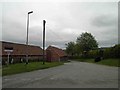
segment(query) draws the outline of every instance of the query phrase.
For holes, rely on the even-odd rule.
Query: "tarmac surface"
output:
[[[89,63],[73,61],[72,62],[66,63],[63,65],[47,69],[40,70],[24,73],[13,75],[8,76],[4,76],[2,79],[2,84],[3,88],[118,88],[118,67],[112,67],[108,66],[100,65]]]

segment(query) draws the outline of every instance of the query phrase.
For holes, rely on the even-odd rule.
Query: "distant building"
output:
[[[30,45],[26,46],[26,44],[13,43],[13,42],[0,41],[0,47],[2,47],[0,51],[0,59],[2,56],[2,64],[5,64],[8,60],[8,54],[9,56],[9,63],[12,63],[25,62],[26,58],[27,50],[28,52],[28,56],[29,62],[32,61],[41,61],[43,58],[43,51],[41,47],[37,46]],[[52,62],[55,61],[63,61],[67,60],[67,55],[64,50],[61,49],[56,47],[50,46],[46,49],[45,54],[46,61]]]
[[[32,60],[30,61],[35,60],[39,60],[37,61],[41,60],[43,55],[42,54],[42,48],[38,46],[28,45],[28,47],[24,44],[14,43],[10,42],[0,41],[0,45],[2,45],[2,50],[0,50],[1,51],[2,51],[1,55],[2,57],[2,61],[4,64],[8,57],[8,53],[9,55],[10,61],[13,60],[15,61],[13,62],[20,62],[21,60],[25,61],[26,57],[26,50],[28,50],[28,56],[29,60]]]
[[[65,53],[66,52],[61,49],[53,46],[49,46],[46,50],[46,57],[47,61],[51,62],[54,61],[62,61],[67,60],[67,54]]]

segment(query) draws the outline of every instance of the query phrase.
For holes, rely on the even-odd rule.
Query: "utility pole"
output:
[[[8,58],[7,65],[9,65],[9,61],[10,51],[8,54]]]
[[[45,64],[45,25],[46,21],[44,19],[43,21],[43,64]]]

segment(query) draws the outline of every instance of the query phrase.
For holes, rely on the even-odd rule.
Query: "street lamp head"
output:
[[[29,14],[34,13],[32,12],[34,11],[30,11],[30,12],[27,13]]]
[[[44,19],[43,21],[44,25],[46,22]]]

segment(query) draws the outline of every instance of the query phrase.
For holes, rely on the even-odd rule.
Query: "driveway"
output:
[[[2,80],[4,81],[2,83],[3,87],[4,88],[118,88],[118,69],[117,67],[113,67],[101,65],[94,64],[90,63],[81,62],[71,61],[73,62],[66,63],[63,65],[47,69],[39,70],[36,71],[19,74],[8,76],[4,76]]]

